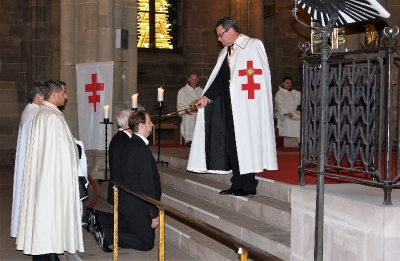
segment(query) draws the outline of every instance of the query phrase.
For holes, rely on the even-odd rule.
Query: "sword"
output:
[[[153,123],[154,122],[161,119],[165,117],[176,116],[178,116],[174,114],[179,114],[181,112],[188,110],[190,112],[195,112],[196,110],[196,113],[198,108],[194,105],[196,104],[190,104],[187,108],[180,110],[170,113],[163,115],[163,116],[152,119]]]

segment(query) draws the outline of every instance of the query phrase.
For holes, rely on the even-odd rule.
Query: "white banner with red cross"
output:
[[[111,116],[112,112],[113,77],[113,61],[107,62],[76,64],[77,86],[78,114],[79,138],[84,144],[86,149],[105,150],[105,131],[106,125],[104,124],[105,116],[109,118],[109,122],[112,122]],[[111,129],[108,125],[108,144],[111,139]],[[106,113],[104,108],[107,104],[109,108]]]

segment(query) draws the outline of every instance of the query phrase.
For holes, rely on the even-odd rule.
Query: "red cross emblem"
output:
[[[92,92],[92,96],[88,96],[88,101],[89,103],[93,103],[94,107],[94,112],[96,112],[96,103],[100,102],[100,95],[97,94],[97,91],[104,91],[104,83],[97,83],[97,73],[93,74],[92,75],[92,83],[90,84],[85,84],[85,92]]]
[[[242,90],[247,91],[248,91],[248,99],[255,99],[255,90],[260,90],[260,84],[258,83],[254,83],[254,75],[262,75],[262,69],[257,69],[253,68],[253,61],[249,60],[251,61],[247,61],[247,68],[245,69],[239,70],[239,76],[247,76],[248,78],[248,83],[244,84],[242,84]]]

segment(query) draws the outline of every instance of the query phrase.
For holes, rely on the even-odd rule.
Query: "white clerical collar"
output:
[[[141,135],[137,133],[134,134],[138,136],[145,142],[146,146],[150,143],[149,142],[146,138]]]
[[[288,92],[292,91],[285,88],[281,85],[282,86],[278,86],[282,89],[280,90],[290,93]]]
[[[51,109],[58,113],[58,114],[63,115],[62,113],[55,104],[45,101],[44,102],[43,100],[42,105]]]
[[[122,131],[128,135],[130,139],[132,136],[132,134],[126,130],[125,130],[121,128],[117,129],[120,131]]]
[[[192,89],[190,90],[195,90],[197,88],[201,86],[198,85],[194,87],[193,87],[188,84],[186,84],[188,88]]]

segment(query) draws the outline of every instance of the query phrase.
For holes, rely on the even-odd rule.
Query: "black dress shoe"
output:
[[[231,194],[234,196],[242,196],[255,195],[256,193],[257,192],[253,192],[242,189],[238,189],[240,190],[234,190]]]
[[[54,253],[47,254],[48,256],[48,260],[53,261],[60,261],[59,256],[58,258],[58,254]]]
[[[224,190],[220,191],[219,194],[224,195],[231,195],[234,190],[232,187],[231,188]]]
[[[92,212],[90,212],[90,219],[89,228],[89,232],[94,235],[97,229],[98,231],[101,227],[101,224],[99,218],[99,213],[97,213],[94,211]]]
[[[82,227],[88,232],[90,232],[90,226],[91,224],[90,220],[90,216],[93,211],[93,209],[91,208],[85,208],[83,211],[82,223]]]
[[[95,232],[94,231],[94,236],[96,240],[97,243],[102,251],[106,252],[110,252],[114,251],[109,248],[105,238],[103,229],[101,228],[97,228]]]

